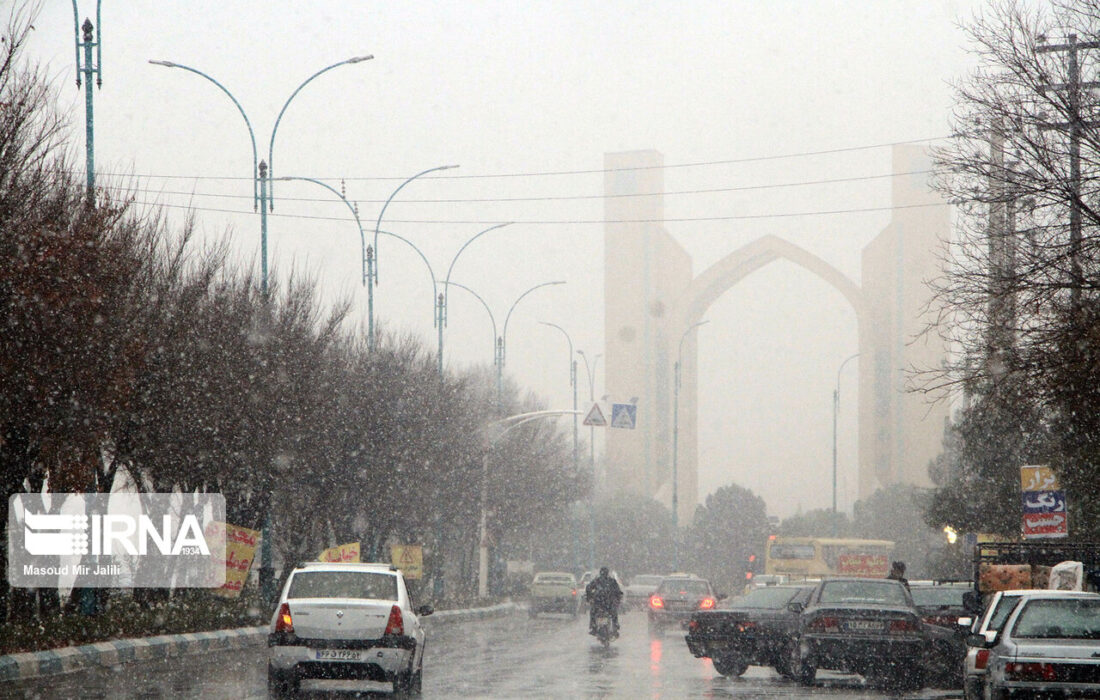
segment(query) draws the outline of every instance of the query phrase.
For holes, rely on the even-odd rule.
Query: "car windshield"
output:
[[[398,600],[396,576],[390,574],[374,572],[348,571],[302,571],[294,574],[287,596],[288,599],[309,598],[338,598],[392,600]]]
[[[1011,633],[1014,638],[1055,638],[1100,639],[1100,599],[1062,598],[1040,598],[1025,601]]]
[[[654,588],[660,585],[663,579],[659,576],[644,575],[640,575],[633,578],[630,585],[637,586],[646,586]]]
[[[911,593],[914,603],[918,607],[963,607],[963,596],[971,589],[967,587],[959,587],[937,586],[915,587],[911,587]]]
[[[764,609],[783,609],[793,599],[800,589],[795,588],[763,587],[754,590],[739,598],[728,602],[725,607]]]
[[[709,586],[705,581],[699,580],[674,581],[666,580],[661,583],[658,593],[664,596],[671,595],[705,595],[709,593]]]
[[[824,583],[818,602],[825,603],[872,603],[890,605],[907,605],[905,590],[901,584],[892,582],[867,580],[868,581],[836,581]]]
[[[537,574],[534,580],[535,583],[571,584],[574,582],[572,576],[564,574]]]

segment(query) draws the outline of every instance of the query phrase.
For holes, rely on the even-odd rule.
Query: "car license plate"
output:
[[[882,622],[873,620],[851,620],[846,623],[846,629],[850,631],[881,631],[883,628]]]
[[[611,625],[611,617],[601,616],[596,618],[596,625],[605,625],[603,624]]]
[[[363,660],[365,651],[361,650],[341,649],[321,649],[314,652],[316,660],[321,661],[337,661],[358,662]]]

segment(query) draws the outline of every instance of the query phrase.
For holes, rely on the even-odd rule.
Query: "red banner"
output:
[[[889,571],[887,555],[878,554],[843,553],[838,556],[836,571],[837,575],[876,578],[885,577]]]
[[[1024,513],[1023,518],[1023,538],[1058,537],[1064,537],[1068,535],[1068,524],[1066,514],[1062,513]]]

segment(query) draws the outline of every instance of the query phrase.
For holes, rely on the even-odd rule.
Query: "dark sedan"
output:
[[[800,612],[797,642],[791,645],[791,671],[802,685],[811,685],[819,668],[860,674],[874,683],[897,689],[914,689],[923,686],[923,667],[928,645],[928,636],[908,589],[901,582],[885,579],[842,578],[822,581],[814,588],[806,605],[791,603],[791,610]]]
[[[773,666],[781,674],[790,675],[790,645],[798,628],[798,614],[788,607],[791,602],[806,604],[813,586],[769,586],[755,589],[745,596],[727,601],[716,610],[695,612],[688,625],[688,633],[685,638],[689,649],[695,657],[710,657],[717,672],[726,676],[739,676],[751,665]]]
[[[674,626],[686,627],[692,616],[697,610],[710,610],[716,607],[719,597],[715,595],[708,581],[692,576],[673,575],[665,578],[658,587],[655,593],[650,596],[648,607],[648,627],[651,634],[659,636],[666,627]]]
[[[972,583],[917,584],[911,583],[910,590],[914,603],[921,615],[930,638],[926,680],[937,687],[954,688],[962,687],[967,648],[966,643],[969,627],[958,625],[959,620],[972,614],[965,604],[966,595],[974,590]]]

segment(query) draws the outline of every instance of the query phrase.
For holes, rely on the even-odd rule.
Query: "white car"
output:
[[[975,620],[970,633],[980,635],[990,644],[994,641],[1018,603],[1024,598],[1045,597],[1056,597],[1065,592],[1040,589],[1020,589],[1001,591],[994,593],[982,615]],[[968,644],[964,673],[964,697],[968,700],[981,700],[984,696],[985,679],[990,652],[988,647]]]
[[[1002,700],[1009,697],[1100,697],[1100,594],[1074,591],[1053,591],[1054,596],[1026,596],[1021,598],[993,643],[986,642],[990,652],[984,694],[988,700]]]
[[[394,694],[419,693],[422,679],[422,660],[425,636],[418,618],[433,613],[431,606],[425,605],[413,610],[402,573],[386,564],[313,562],[296,567],[287,580],[272,619],[268,643],[270,650],[268,673],[269,691],[276,697],[297,694],[302,680],[355,680],[393,683]]]

